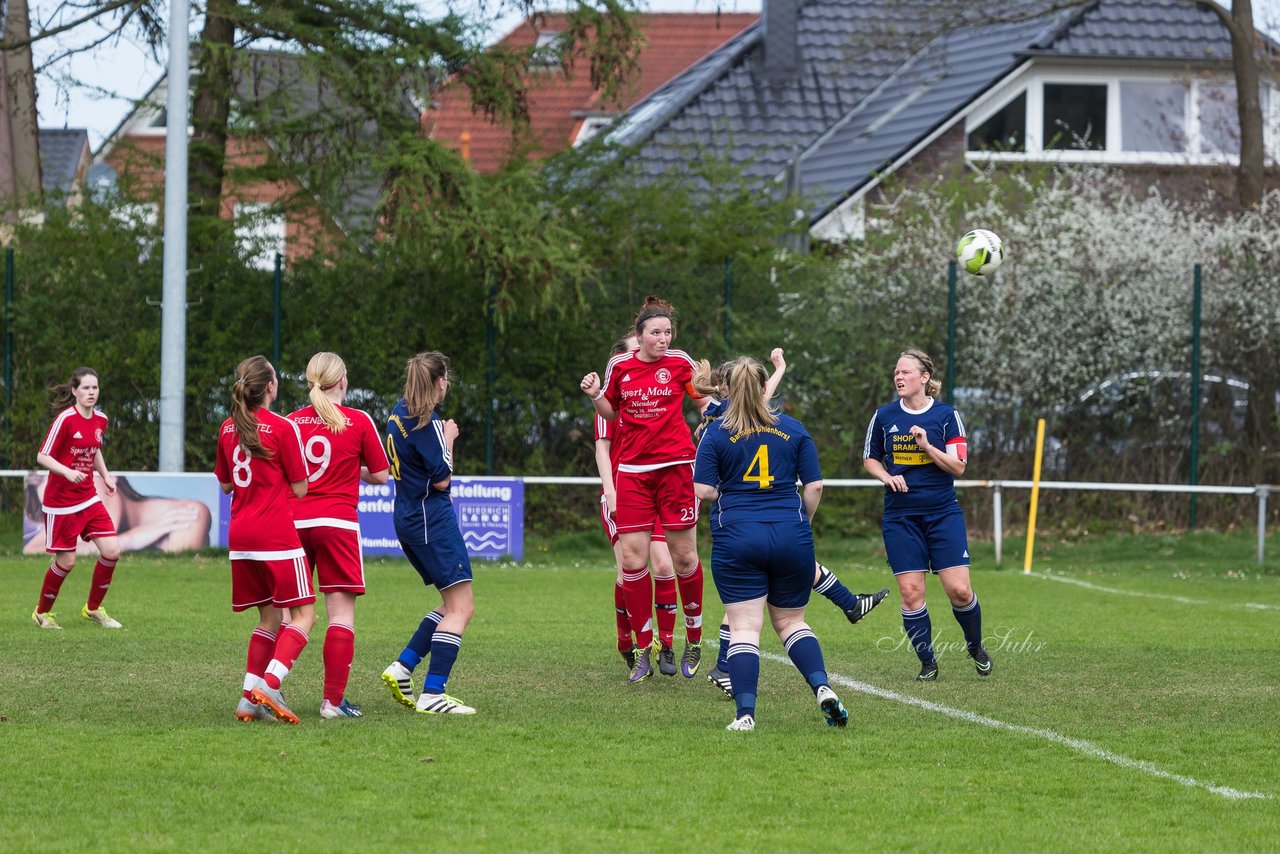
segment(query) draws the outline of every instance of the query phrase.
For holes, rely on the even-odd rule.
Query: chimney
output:
[[[798,41],[798,18],[802,0],[764,0],[762,14],[764,71],[768,82],[776,84],[786,83],[796,76],[800,68]]]

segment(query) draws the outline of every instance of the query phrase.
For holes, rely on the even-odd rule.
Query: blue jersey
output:
[[[956,502],[953,476],[935,464],[910,434],[911,426],[918,425],[925,429],[929,444],[965,460],[967,453],[967,439],[965,429],[959,413],[948,404],[930,398],[922,410],[910,410],[899,400],[880,407],[871,419],[864,444],[864,459],[880,460],[890,475],[904,477],[908,489],[906,493],[892,491],[886,486],[884,496],[884,516],[916,514],[943,508]]]
[[[723,420],[716,420],[707,427],[698,448],[693,481],[715,487],[721,493],[710,518],[713,530],[737,522],[782,522],[807,521],[801,498],[796,489],[796,481],[806,484],[822,479],[815,445],[802,424],[789,415],[780,415],[776,424],[731,435],[725,428]]]
[[[394,519],[397,534],[402,542],[419,544],[428,542],[428,532],[445,524],[456,530],[457,522],[452,508],[449,488],[437,489],[433,484],[449,479],[452,474],[452,455],[445,441],[443,421],[438,414],[433,413],[429,424],[417,430],[418,419],[409,414],[405,401],[401,399],[394,408],[387,424],[386,445],[391,475],[396,481]]]
[[[722,400],[713,398],[703,411],[701,419],[694,431],[695,442],[700,442],[708,427],[722,416],[728,408],[728,399]]]

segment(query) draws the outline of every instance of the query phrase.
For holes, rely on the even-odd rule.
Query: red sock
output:
[[[617,636],[617,646],[620,651],[626,652],[632,648],[630,621],[627,612],[623,585],[615,582],[614,593],[615,617]]]
[[[255,687],[263,675],[272,657],[276,642],[276,635],[256,627],[251,634],[248,649],[245,682],[242,695],[248,700],[250,690]]]
[[[97,610],[101,604],[111,583],[117,560],[108,560],[100,557],[94,568],[92,580],[87,603],[89,610]]]
[[[54,561],[46,571],[36,611],[40,613],[46,613],[51,610],[58,595],[62,584],[70,570],[63,571]]]
[[[324,673],[323,698],[335,706],[339,705],[344,697],[354,653],[354,631],[352,627],[341,624],[332,624],[327,628],[323,650]]]
[[[623,569],[623,587],[631,629],[634,634],[637,648],[644,649],[652,643],[653,587],[647,565],[634,569]]]
[[[704,584],[704,574],[700,561],[691,573],[685,576],[678,576],[677,581],[684,612],[687,641],[692,644],[699,643],[701,638],[702,614],[702,600]]]
[[[282,627],[277,639],[273,656],[262,678],[271,689],[279,689],[282,682],[309,641],[307,635],[292,624]]]
[[[654,577],[654,602],[656,610],[659,640],[663,645],[668,647],[672,646],[676,619],[677,603],[676,580],[673,576],[664,578]]]

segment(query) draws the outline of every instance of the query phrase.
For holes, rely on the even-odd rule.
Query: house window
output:
[[[1025,151],[1026,104],[1027,98],[1025,90],[968,135],[967,150],[1010,151]]]
[[[262,270],[274,270],[276,253],[283,256],[285,252],[286,224],[285,217],[268,204],[238,203],[235,212],[235,236],[241,252],[251,267]]]
[[[1043,139],[1045,149],[1068,150],[1106,150],[1107,85],[1059,83],[1045,83],[1043,89]]]
[[[1121,119],[1121,147],[1126,152],[1159,152],[1174,153],[1187,151],[1186,110],[1188,86],[1179,83],[1121,81],[1119,88]]]
[[[537,39],[529,61],[530,68],[555,68],[561,66],[562,41],[561,33],[557,31],[540,31],[537,35]]]

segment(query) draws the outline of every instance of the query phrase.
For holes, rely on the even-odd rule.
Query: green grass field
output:
[[[1037,545],[1039,576],[1024,577],[1017,557],[993,570],[989,546],[975,546],[975,577],[996,672],[981,681],[958,646],[959,630],[935,581],[929,594],[942,673],[937,684],[915,683],[916,659],[901,643],[896,595],[856,627],[820,596],[809,607],[835,686],[852,714],[848,729],[829,729],[774,637],[765,641],[756,732],[726,733],[734,709],[705,679],[662,678],[632,687],[613,648],[611,571],[598,538],[565,539],[521,564],[477,565],[476,612],[449,690],[480,711],[474,718],[421,716],[395,704],[377,677],[437,598],[402,561],[372,562],[357,617],[357,655],[347,696],[365,709],[361,720],[320,720],[321,625],[284,689],[303,724],[240,723],[233,719],[252,617],[230,613],[227,563],[220,557],[125,556],[106,605],[126,629],[107,632],[78,618],[92,564],[83,557],[59,599],[63,632],[38,631],[29,620],[43,568],[40,557],[0,557],[0,755],[6,778],[0,798],[0,847],[7,849],[313,849],[358,846],[434,850],[1090,850],[1274,850],[1280,835],[1280,751],[1275,734],[1280,678],[1280,543],[1264,571],[1253,565],[1251,538],[1202,534]],[[892,585],[874,541],[820,543],[819,554],[854,590]],[[705,632],[712,647],[721,610],[708,582]]]

